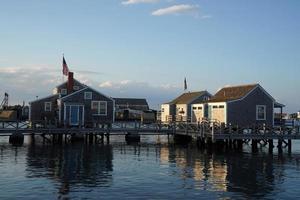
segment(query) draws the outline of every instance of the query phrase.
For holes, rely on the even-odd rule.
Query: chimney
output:
[[[74,80],[73,76],[73,72],[69,72],[68,75],[67,89],[68,93],[69,94],[73,92]]]

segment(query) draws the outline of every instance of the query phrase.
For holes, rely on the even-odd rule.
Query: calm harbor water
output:
[[[267,149],[260,149],[258,153],[252,154],[250,146],[245,146],[242,152],[209,152],[198,149],[195,145],[183,146],[175,145],[165,137],[149,136],[142,138],[142,142],[137,145],[127,145],[122,138],[112,138],[110,144],[86,145],[87,144],[46,145],[36,140],[35,145],[28,141],[21,147],[14,147],[8,144],[8,138],[0,138],[0,199],[14,199],[18,198],[27,199],[187,199],[191,198],[204,199],[294,199],[300,196],[300,142],[293,142],[293,154],[289,155],[284,149],[283,154],[278,154],[275,148],[273,155],[267,153]]]

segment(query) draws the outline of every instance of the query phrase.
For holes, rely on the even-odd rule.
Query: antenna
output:
[[[3,98],[2,102],[0,106],[0,109],[4,109],[3,110],[7,108],[8,106],[8,104],[9,96],[7,92],[5,92],[4,96],[4,100]]]

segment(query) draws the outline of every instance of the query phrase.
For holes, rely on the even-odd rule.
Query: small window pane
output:
[[[67,93],[67,89],[61,89],[61,93],[62,95],[66,95]]]
[[[85,92],[84,95],[84,99],[92,99],[92,92]]]
[[[44,109],[46,112],[50,112],[51,110],[51,102],[45,102]]]
[[[266,106],[260,105],[258,106],[257,107],[257,120],[265,120],[266,118]]]

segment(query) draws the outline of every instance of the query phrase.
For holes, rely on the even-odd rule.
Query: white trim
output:
[[[266,113],[267,115],[266,108],[267,108],[266,105],[256,105],[256,120],[259,121],[265,121],[266,119]],[[258,108],[260,107],[264,107],[264,118],[263,119],[259,119],[258,116]]]
[[[62,100],[63,100],[72,96],[85,90],[89,88],[87,87],[83,88],[82,89],[77,91],[65,96],[60,98]]]
[[[113,99],[113,122],[115,122],[115,113],[116,115],[115,111],[116,113],[115,108],[115,99]]]
[[[57,101],[57,103],[59,112],[58,116],[59,114],[58,118],[59,116],[59,124],[61,121],[61,102],[58,98]]]
[[[228,118],[228,114],[227,109],[228,111],[227,107],[228,105],[225,101],[224,108],[224,112],[225,114],[224,113],[225,117],[224,115],[225,119],[224,121],[226,121],[223,123],[228,124],[227,120]]]
[[[86,86],[86,87],[79,90],[63,97],[60,99],[65,99],[74,95],[83,91],[87,89],[89,89],[96,93],[105,97],[113,101],[113,98],[109,97],[110,96],[105,95],[102,93],[92,88],[93,87]]]
[[[52,110],[52,102],[44,102],[44,111],[47,112],[51,112]],[[50,105],[49,108],[49,110],[45,109],[47,108],[47,104]]]
[[[107,101],[95,101],[97,100],[91,102],[91,110],[93,108],[93,104],[96,103],[97,103],[97,113],[92,115],[97,116],[107,116],[107,109],[108,111]],[[100,113],[101,109],[101,103],[105,103],[105,114],[102,114]]]
[[[66,124],[66,103],[64,103],[64,122],[63,122],[65,126]]]

